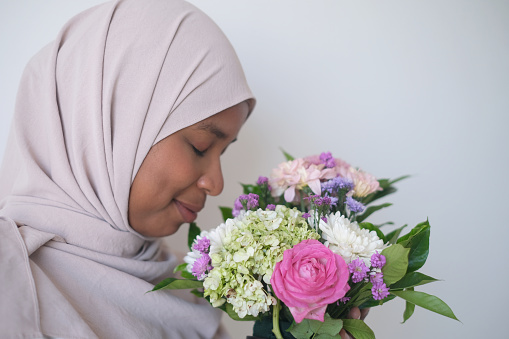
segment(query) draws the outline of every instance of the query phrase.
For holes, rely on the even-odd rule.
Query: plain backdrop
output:
[[[398,300],[371,311],[366,321],[379,338],[506,338],[505,324],[509,297],[505,287],[509,278],[507,261],[509,164],[509,1],[482,0],[370,1],[317,0],[313,1],[291,0],[191,0],[194,4],[211,16],[225,32],[236,49],[258,103],[236,142],[224,156],[225,189],[220,197],[211,199],[197,221],[202,228],[216,227],[222,220],[217,205],[230,205],[241,192],[240,183],[253,183],[259,175],[267,175],[283,158],[280,148],[298,157],[327,151],[379,177],[394,177],[410,173],[411,178],[398,184],[399,191],[387,200],[395,204],[373,218],[374,223],[391,220],[398,226],[408,223],[412,226],[428,218],[432,227],[429,259],[421,272],[444,280],[418,289],[437,295],[451,306],[461,323],[418,308],[410,320],[400,325],[405,304]],[[0,157],[4,150],[21,73],[29,58],[56,36],[59,29],[73,14],[103,1],[89,0],[0,0]],[[233,338],[242,338],[251,332],[252,323],[237,323],[225,319]],[[169,240],[177,250],[185,251],[186,225]]]

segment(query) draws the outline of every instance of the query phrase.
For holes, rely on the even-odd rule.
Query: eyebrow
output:
[[[215,135],[217,138],[222,139],[226,139],[226,133],[222,131],[219,127],[211,123],[203,123],[198,126],[198,129],[206,131]]]

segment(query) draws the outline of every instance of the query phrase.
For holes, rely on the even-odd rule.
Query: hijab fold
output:
[[[219,316],[209,305],[186,301],[166,292],[144,293],[153,288],[152,283],[170,275],[178,260],[162,248],[160,240],[141,236],[128,223],[128,203],[130,187],[147,153],[154,144],[179,130],[244,101],[253,109],[254,101],[235,52],[221,30],[204,14],[188,3],[178,0],[120,0],[99,5],[77,15],[64,26],[56,40],[45,47],[29,62],[21,80],[11,132],[0,174],[0,261],[5,274],[1,275],[0,286],[9,286],[10,295],[1,291],[0,331],[10,337],[35,337],[44,335],[65,338],[211,338],[218,335]]]

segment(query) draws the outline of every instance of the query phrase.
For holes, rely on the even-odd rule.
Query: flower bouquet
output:
[[[175,271],[181,273],[183,279],[169,278],[156,285],[153,290],[191,288],[195,295],[206,298],[213,306],[224,310],[235,320],[255,321],[253,336],[260,338],[339,338],[340,329],[344,329],[356,338],[376,338],[373,332],[362,320],[346,318],[352,307],[367,308],[378,306],[397,297],[406,300],[403,322],[410,318],[416,305],[457,320],[451,309],[437,297],[413,289],[418,286],[438,280],[416,271],[424,265],[429,251],[430,226],[428,221],[420,223],[405,235],[399,236],[406,225],[385,234],[380,228],[390,223],[377,225],[364,221],[373,213],[392,204],[388,203],[373,205],[375,201],[396,191],[393,184],[406,177],[393,180],[379,179],[346,163],[328,153],[296,159],[285,153],[287,160],[274,169],[269,177],[260,177],[255,185],[243,185],[244,193],[235,202],[233,208],[221,207],[225,222],[214,229],[201,231],[194,223],[190,226],[189,239],[190,251]]]

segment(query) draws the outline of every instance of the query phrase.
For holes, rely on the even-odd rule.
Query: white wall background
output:
[[[230,38],[238,53],[258,102],[257,109],[244,128],[239,139],[224,157],[225,190],[221,197],[211,199],[198,221],[203,228],[216,226],[221,221],[216,205],[229,205],[241,191],[238,182],[252,183],[260,175],[266,175],[283,159],[279,146],[298,157],[328,151],[380,177],[414,176],[399,185],[400,191],[388,200],[396,204],[377,217],[375,221],[394,220],[396,225],[415,224],[428,218],[432,226],[431,250],[428,262],[420,271],[445,281],[425,286],[419,290],[438,295],[451,306],[462,324],[419,308],[408,322],[400,325],[404,304],[396,300],[371,312],[367,320],[379,338],[448,338],[507,337],[504,327],[509,297],[505,287],[509,278],[507,259],[508,220],[505,212],[508,205],[509,168],[509,1],[482,0],[370,1],[318,0],[314,1],[292,0],[190,0],[214,19]],[[27,60],[55,36],[65,21],[78,12],[103,1],[91,0],[1,0],[0,9],[0,157],[4,149],[20,77]],[[249,333],[251,324],[240,324],[225,320],[234,338],[241,338]],[[183,228],[171,241],[180,251],[187,231]]]

